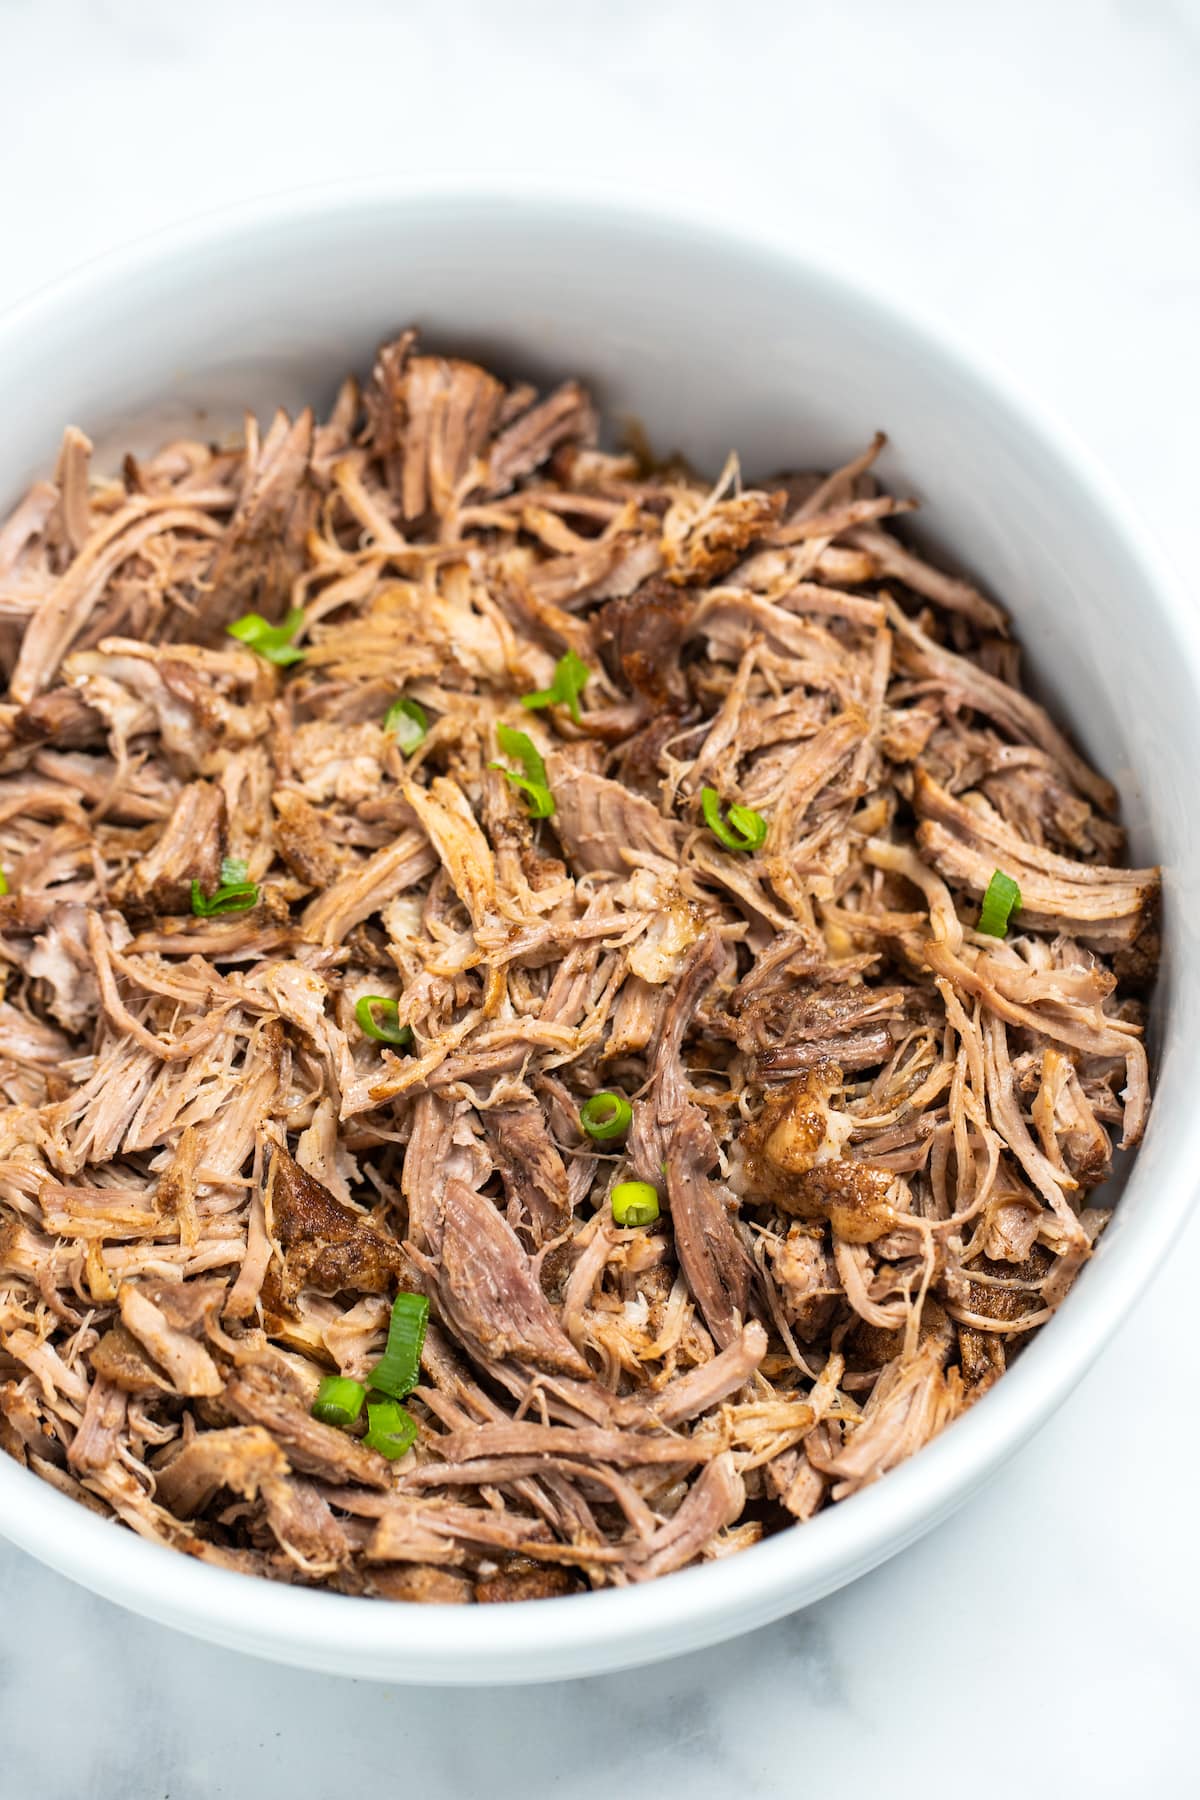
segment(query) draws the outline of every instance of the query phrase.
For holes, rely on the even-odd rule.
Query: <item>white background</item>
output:
[[[1110,466],[1185,572],[1200,563],[1196,423],[1200,412],[1200,7],[1196,0],[843,1],[840,5],[485,0],[389,5],[377,0],[54,3],[0,0],[0,305],[118,241],[237,198],[316,180],[397,170],[553,169],[707,197],[715,215],[788,218],[797,238],[884,277],[1041,391]],[[1196,1228],[1073,1400],[1015,1465],[933,1538],[822,1605],[742,1642],[638,1674],[546,1689],[469,1695],[377,1688],[282,1671],[199,1646],[126,1616],[0,1548],[0,1800],[205,1800],[385,1794],[583,1799],[616,1794],[912,1797],[963,1790],[974,1800],[1200,1794],[1200,1755],[1192,1728],[1200,1682],[1195,1284]]]

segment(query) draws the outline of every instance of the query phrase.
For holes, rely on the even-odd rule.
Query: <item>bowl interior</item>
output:
[[[929,1450],[852,1503],[741,1557],[634,1591],[422,1621],[422,1650],[414,1654],[394,1610],[253,1583],[169,1557],[109,1529],[0,1458],[0,1526],[29,1548],[118,1599],[226,1642],[346,1672],[426,1680],[512,1679],[587,1672],[698,1644],[777,1615],[867,1568],[949,1509],[1062,1399],[1148,1275],[1181,1216],[1198,1132],[1192,1095],[1199,1002],[1195,931],[1182,897],[1196,890],[1199,850],[1188,807],[1200,758],[1200,655],[1190,614],[1113,499],[1058,434],[897,309],[778,249],[677,219],[566,199],[449,193],[317,197],[191,228],[83,272],[0,323],[5,425],[0,435],[0,507],[52,465],[62,425],[78,423],[107,458],[183,431],[224,436],[246,410],[328,404],[346,371],[368,372],[376,344],[413,322],[428,339],[541,382],[580,373],[611,419],[637,418],[657,449],[681,448],[696,467],[716,472],[733,446],[748,477],[835,464],[887,429],[883,479],[922,501],[922,534],[1009,606],[1041,691],[1120,790],[1134,858],[1166,864],[1166,961],[1158,1006],[1158,1103],[1113,1226],[1065,1309],[994,1392]]]

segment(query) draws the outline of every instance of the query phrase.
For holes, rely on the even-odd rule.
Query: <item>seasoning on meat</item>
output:
[[[1114,791],[1016,681],[1016,649],[997,601],[928,562],[894,527],[913,504],[879,487],[880,437],[843,469],[747,486],[732,458],[717,483],[598,449],[593,403],[575,380],[542,397],[462,359],[423,353],[411,331],[382,349],[365,389],[347,381],[329,417],[250,421],[241,449],[176,442],[104,479],[79,431],[0,531],[5,697],[0,704],[0,1447],[57,1485],[150,1538],[226,1567],[408,1603],[493,1604],[647,1580],[801,1523],[887,1473],[984,1394],[1067,1293],[1109,1216],[1093,1192],[1144,1128],[1150,1097],[1143,1000],[1157,961],[1158,870],[1123,868]]]

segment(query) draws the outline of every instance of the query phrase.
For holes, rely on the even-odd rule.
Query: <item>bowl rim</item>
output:
[[[953,1510],[1053,1414],[1140,1297],[1179,1231],[1192,1197],[1184,1171],[1200,1149],[1199,1108],[1172,1153],[1181,1173],[1123,1226],[1119,1255],[1097,1259],[1072,1297],[999,1384],[932,1444],[853,1499],[747,1551],[646,1583],[512,1607],[421,1607],[419,1635],[406,1629],[407,1610],[224,1570],[150,1542],[96,1514],[0,1454],[0,1534],[60,1572],[129,1608],[231,1647],[332,1672],[426,1683],[536,1681],[627,1666],[731,1637],[817,1599],[909,1544]],[[321,232],[349,214],[413,213],[432,202],[468,210],[486,205],[547,214],[564,208],[606,232],[648,228],[760,268],[766,277],[824,285],[942,364],[1045,453],[1081,497],[1097,510],[1155,598],[1161,623],[1200,695],[1200,625],[1178,577],[1097,458],[1045,404],[929,308],[824,252],[800,244],[781,222],[732,220],[726,209],[649,187],[632,196],[615,185],[566,177],[494,174],[485,178],[448,174],[310,184],[214,209],[111,249],[46,283],[0,313],[0,368],[28,342],[72,318],[105,290],[114,295],[179,255],[215,258],[267,228]]]

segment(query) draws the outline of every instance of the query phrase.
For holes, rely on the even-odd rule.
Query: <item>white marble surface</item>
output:
[[[241,196],[332,176],[400,169],[552,166],[708,195],[715,212],[786,213],[798,237],[875,267],[1041,389],[1110,465],[1181,564],[1200,563],[1193,420],[1200,411],[1200,3],[1007,0],[1003,6],[859,0],[853,6],[612,0],[611,5],[422,3],[208,0],[202,8],[137,0],[0,0],[0,304],[116,241]],[[357,1686],[272,1668],[194,1644],[132,1619],[0,1548],[0,1800],[143,1800],[418,1791],[430,1796],[606,1796],[612,1792],[917,1796],[959,1785],[975,1799],[1197,1794],[1200,1782],[1190,1728],[1200,1676],[1195,1509],[1200,1485],[1191,1361],[1197,1228],[1070,1404],[1023,1457],[935,1537],[821,1606],[739,1643],[632,1676],[471,1696]]]

